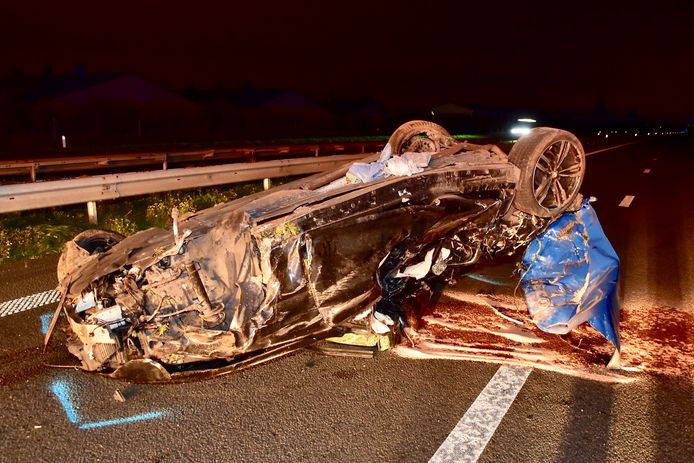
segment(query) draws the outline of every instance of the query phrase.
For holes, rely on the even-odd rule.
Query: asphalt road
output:
[[[372,359],[332,358],[307,351],[233,375],[185,384],[152,386],[131,385],[72,370],[48,368],[42,363],[61,363],[70,359],[57,341],[46,356],[40,355],[42,317],[53,305],[0,318],[0,461],[365,461],[428,461],[497,371],[498,365],[464,361],[403,359],[387,352]],[[641,374],[636,382],[628,384],[606,384],[534,369],[478,460],[486,462],[547,461],[693,461],[694,453],[694,385],[689,379]],[[694,142],[681,139],[652,141],[590,156],[583,192],[599,199],[594,205],[622,263],[622,293],[625,311],[642,306],[694,311],[694,242],[688,239],[694,228],[690,173],[694,165]],[[54,288],[55,257],[0,267],[0,302]],[[694,327],[686,326],[681,336],[694,343]],[[626,194],[636,196],[629,207],[617,207]],[[116,388],[126,397],[124,403],[113,399]],[[150,419],[128,423],[128,418],[145,416]],[[484,270],[503,274],[505,266]]]

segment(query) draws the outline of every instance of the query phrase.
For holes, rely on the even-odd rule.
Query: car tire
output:
[[[57,266],[57,273],[58,281],[62,283],[64,278],[73,270],[78,267],[88,256],[105,252],[126,237],[118,233],[104,230],[97,230],[92,229],[81,232],[65,245],[59,259]]]
[[[545,127],[539,127],[532,130],[516,142],[509,153],[509,161],[520,169],[520,176],[514,199],[514,206],[521,211],[540,217],[547,218],[557,217],[573,204],[578,196],[585,172],[585,154],[580,141],[571,133],[563,130]]]
[[[435,123],[429,121],[417,120],[413,120],[402,125],[395,130],[388,141],[391,146],[393,155],[397,155],[402,154],[408,151],[421,152],[437,152],[453,145],[455,141],[451,136],[446,129]]]

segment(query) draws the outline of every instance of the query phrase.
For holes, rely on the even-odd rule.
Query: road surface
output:
[[[533,368],[511,395],[509,410],[487,424],[484,414],[472,416],[471,428],[458,428],[462,416],[510,391],[493,387],[491,395],[483,393],[501,367],[495,364],[446,360],[409,360],[387,352],[372,359],[336,358],[305,351],[234,375],[185,384],[167,385],[130,385],[69,369],[47,368],[42,362],[57,364],[71,360],[58,341],[44,357],[39,352],[47,315],[55,304],[0,317],[0,461],[54,461],[335,461],[421,462],[430,460],[450,434],[454,440],[469,437],[480,424],[488,428],[490,440],[478,439],[460,460],[488,462],[605,461],[694,461],[694,383],[690,376],[642,374],[631,384],[607,384]],[[666,324],[671,311],[694,313],[694,231],[690,173],[694,171],[694,142],[680,137],[629,146],[589,156],[583,193],[598,197],[595,206],[607,234],[621,258],[623,307],[627,315],[645,308],[665,315],[658,321]],[[0,301],[8,301],[55,288],[55,256],[38,260],[0,266]],[[694,325],[680,322],[675,333],[665,330],[663,336],[675,336],[682,346],[694,344]],[[507,266],[486,268],[486,272],[508,278]],[[117,388],[124,397],[124,402],[113,399]],[[618,206],[633,195],[629,207]]]

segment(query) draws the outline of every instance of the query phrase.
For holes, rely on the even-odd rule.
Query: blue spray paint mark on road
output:
[[[46,334],[50,326],[51,321],[54,314],[54,312],[48,312],[41,315],[40,314],[41,330],[42,334]]]
[[[167,413],[163,411],[156,412],[151,412],[132,416],[124,418],[120,418],[109,420],[100,421],[96,422],[86,423],[79,426],[80,429],[91,429],[109,426],[124,424],[134,422],[147,420],[159,418],[165,416]]]
[[[71,393],[69,384],[61,380],[56,380],[51,385],[51,390],[58,400],[66,414],[68,421],[72,424],[79,425],[79,429],[92,429],[141,421],[154,419],[164,417],[170,413],[167,411],[157,411],[145,413],[128,417],[105,420],[80,424],[80,419],[77,412],[77,408],[73,403],[71,397]]]
[[[505,281],[493,279],[479,274],[471,273],[464,276],[474,280],[497,286],[513,286],[513,284]]]
[[[69,386],[62,381],[54,381],[51,386],[51,390],[58,400],[65,412],[70,423],[76,424],[80,421],[78,417],[77,411],[71,400]]]

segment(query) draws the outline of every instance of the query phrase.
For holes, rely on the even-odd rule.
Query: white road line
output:
[[[0,317],[6,316],[39,307],[53,303],[58,302],[60,298],[60,293],[55,290],[50,290],[1,303],[0,304]]]
[[[651,173],[651,169],[649,168],[647,168],[643,170],[643,174],[647,174]]]
[[[589,156],[607,151],[608,151],[635,144],[643,143],[645,141],[637,141],[635,142],[631,142],[618,145],[598,150],[586,153],[585,154],[586,157]]]
[[[619,204],[619,207],[629,207],[634,199],[636,197],[632,195],[626,195],[623,199]]]
[[[476,462],[521,389],[532,369],[528,367],[510,366],[503,365],[498,370],[443,443],[429,461],[430,463],[453,462]]]

